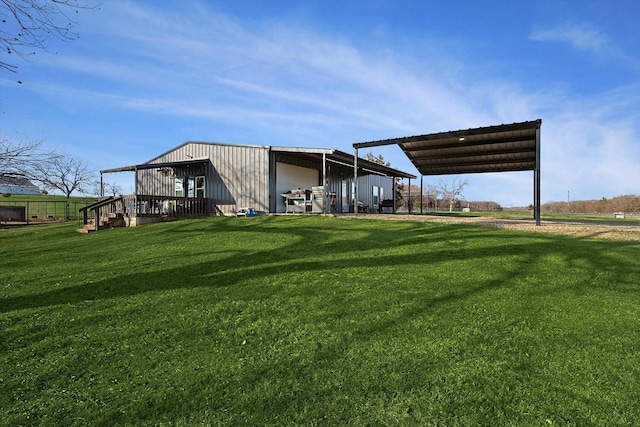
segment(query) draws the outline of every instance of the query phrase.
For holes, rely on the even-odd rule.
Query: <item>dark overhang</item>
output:
[[[327,162],[337,164],[343,167],[353,169],[354,165],[354,156],[336,149],[323,149],[290,147],[271,147],[272,152],[280,152],[311,160],[315,162],[321,162],[324,156]],[[361,175],[372,174],[376,174],[391,177],[397,177],[401,178],[416,179],[415,175],[360,158],[357,159],[358,168]]]
[[[436,133],[376,141],[357,143],[353,145],[355,149],[387,145],[399,145],[414,165],[421,175],[439,175],[492,172],[524,171],[535,170],[537,166],[536,156],[539,140],[536,136],[541,126],[541,119],[538,120],[470,129]]]
[[[204,164],[209,162],[209,158],[194,158],[196,159],[180,160],[182,161],[164,162],[148,163],[128,166],[110,169],[101,170],[100,173],[102,174],[106,173],[125,172],[134,172],[138,170],[156,169],[171,168],[184,167],[188,167],[192,165],[199,165]]]

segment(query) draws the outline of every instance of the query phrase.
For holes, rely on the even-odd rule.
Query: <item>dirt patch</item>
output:
[[[6,228],[19,227],[33,225],[48,224],[52,223],[65,222],[66,220],[59,218],[43,218],[39,217],[37,218],[33,218],[26,221],[8,221],[0,220],[0,228]]]
[[[359,217],[393,220],[424,221],[458,224],[465,224],[536,232],[569,235],[577,237],[640,242],[640,225],[636,224],[632,225],[598,223],[575,221],[551,220],[542,220],[540,226],[536,226],[534,219],[501,219],[481,217],[457,217],[421,215],[383,214],[378,215],[372,214],[364,214],[357,216]]]

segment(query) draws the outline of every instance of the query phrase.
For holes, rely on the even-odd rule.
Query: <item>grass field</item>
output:
[[[640,425],[640,248],[638,244],[448,224],[307,216],[240,218],[216,217],[109,230],[83,236],[75,232],[75,222],[0,230],[0,420],[0,425],[446,425],[607,425]]]

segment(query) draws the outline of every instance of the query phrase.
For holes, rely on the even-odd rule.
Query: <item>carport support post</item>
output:
[[[411,214],[412,207],[411,198],[411,178],[408,178],[408,214]]]
[[[358,187],[357,182],[358,172],[357,174],[358,166],[358,148],[354,148],[355,153],[354,154],[354,179],[353,186],[354,190],[353,199],[354,211],[354,215],[357,216],[358,212]]]
[[[541,223],[540,218],[540,205],[541,201],[540,194],[540,185],[541,181],[540,174],[540,158],[541,160],[540,147],[541,136],[540,133],[540,125],[536,129],[536,162],[534,172],[534,218],[538,227]]]
[[[423,212],[423,175],[421,175],[420,194],[420,213],[422,216]]]

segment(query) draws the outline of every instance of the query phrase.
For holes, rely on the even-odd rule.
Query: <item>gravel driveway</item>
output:
[[[423,215],[385,214],[359,214],[358,217],[394,220],[427,221],[433,222],[466,224],[547,233],[562,234],[585,238],[590,238],[631,241],[640,242],[640,224],[628,224],[608,223],[604,221],[600,223],[583,221],[553,220],[542,220],[540,226],[536,226],[534,219],[501,219],[481,217],[458,217]]]

